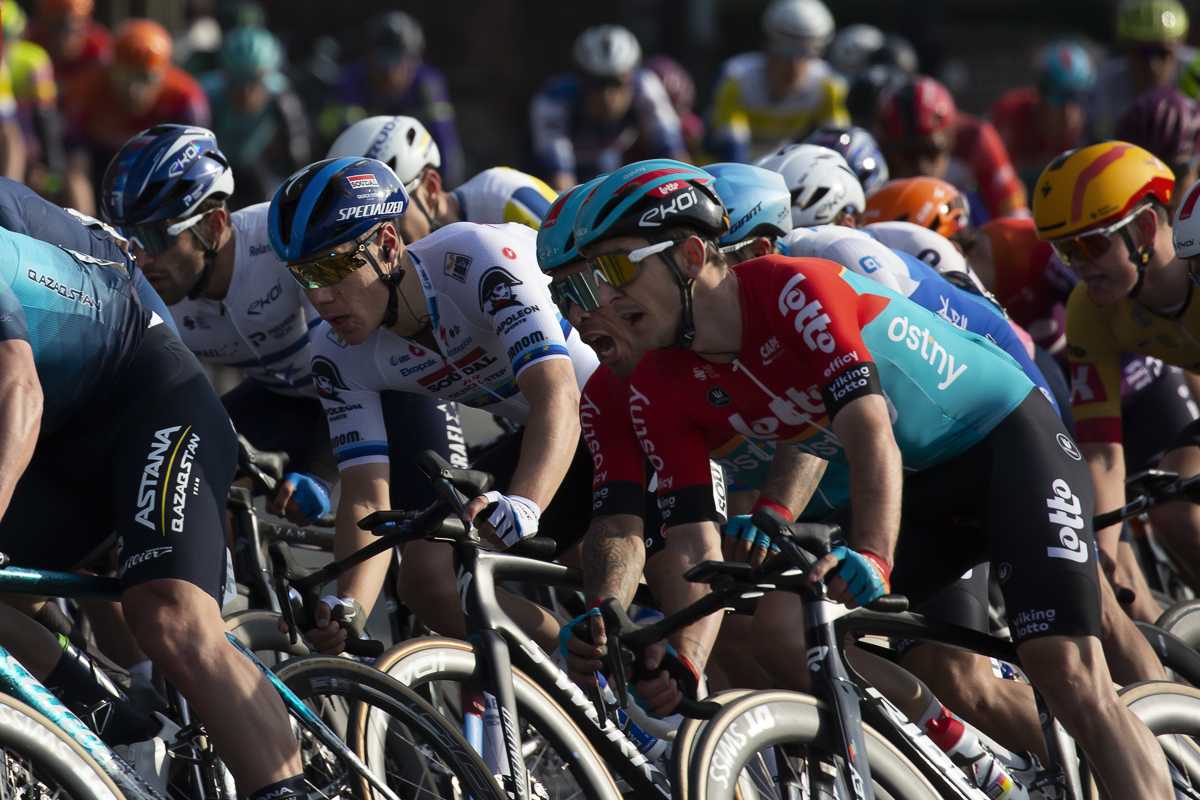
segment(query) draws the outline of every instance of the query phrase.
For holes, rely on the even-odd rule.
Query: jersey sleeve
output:
[[[580,414],[583,435],[593,459],[593,517],[623,514],[644,515],[646,464],[629,411],[629,391],[621,391],[621,382],[607,369],[598,369],[589,379],[582,392]]]
[[[717,507],[714,490],[714,470],[709,458],[706,433],[669,400],[671,393],[668,388],[644,392],[638,389],[639,382],[646,389],[663,380],[663,373],[654,368],[654,359],[645,358],[632,379],[628,401],[629,413],[644,454],[657,474],[658,503],[664,528],[707,521],[720,522],[724,516]],[[724,474],[717,468],[721,482],[720,491],[724,491]]]
[[[880,299],[874,295],[861,295],[839,275],[843,269],[833,262],[817,259],[776,259],[770,270],[762,270],[762,283],[755,287],[756,303],[783,345],[807,361],[811,374],[817,378],[823,400],[831,421],[842,408],[859,397],[882,392],[878,370],[863,340],[862,329],[881,310]]]
[[[1072,293],[1067,303],[1066,326],[1071,384],[1071,399],[1076,429],[1076,438],[1080,443],[1089,442],[1120,443],[1122,439],[1120,396],[1121,372],[1120,349],[1102,312],[1087,295],[1086,288],[1081,283]]]
[[[1011,163],[1008,153],[996,128],[988,121],[980,121],[977,144],[972,156],[972,166],[979,189],[990,214],[995,217],[1008,216],[1019,214],[1029,215],[1025,190]]]
[[[371,463],[389,463],[387,437],[378,389],[373,387],[375,375],[373,339],[353,347],[341,343],[328,324],[316,328],[311,350],[313,377],[327,418],[333,450],[339,471],[354,466]]]
[[[22,307],[15,293],[6,282],[0,281],[0,341],[21,340],[31,342],[26,318]]]
[[[851,118],[846,106],[848,88],[844,79],[831,71],[822,88],[822,103],[813,127],[818,125],[849,126],[851,122]]]
[[[638,112],[640,124],[649,136],[654,154],[661,157],[666,157],[686,151],[681,122],[660,79],[650,69],[642,68],[637,72],[635,88],[635,102]]]
[[[750,129],[748,116],[743,108],[741,84],[726,68],[719,76],[714,87],[708,122],[709,126],[706,147],[721,160],[740,163],[749,162]]]

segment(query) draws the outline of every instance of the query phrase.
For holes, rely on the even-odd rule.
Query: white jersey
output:
[[[464,221],[492,224],[516,222],[537,230],[543,218],[558,195],[552,188],[537,178],[507,167],[497,167],[483,171],[451,192],[457,201]]]
[[[807,257],[828,259],[877,282],[907,297],[911,296],[919,286],[922,277],[912,275],[909,267],[902,258],[867,232],[842,226],[826,225],[817,227],[796,228],[776,241],[780,249],[792,257]]]
[[[579,385],[583,386],[598,364],[595,354],[558,313],[548,291],[549,278],[540,271],[535,256],[536,232],[521,224],[491,225],[453,223],[407,247],[420,278],[438,347],[434,351],[380,327],[357,346],[346,345],[327,323],[315,331],[312,368],[326,412],[339,469],[366,463],[388,463],[387,438],[379,400],[381,391],[403,391],[477,407],[522,424],[531,410],[516,381],[529,365],[552,359],[570,359]]]
[[[302,289],[272,252],[268,237],[268,203],[263,202],[233,213],[229,218],[235,233],[235,255],[231,283],[224,300],[185,299],[169,308],[184,344],[198,357],[239,369],[271,391],[288,396],[317,396],[310,368],[310,330],[322,321],[307,299]]]
[[[902,221],[890,221],[869,224],[863,228],[888,248],[909,254],[926,263],[940,273],[965,272],[982,292],[986,291],[981,282],[956,247],[949,240],[937,233],[914,223]]]

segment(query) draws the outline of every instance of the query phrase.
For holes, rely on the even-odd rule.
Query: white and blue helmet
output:
[[[717,239],[722,252],[735,249],[752,237],[765,236],[774,238],[785,235],[792,229],[791,196],[783,176],[776,172],[747,164],[735,163],[722,163],[705,166],[704,170],[715,178],[714,189],[726,208],[729,218],[729,230]]]

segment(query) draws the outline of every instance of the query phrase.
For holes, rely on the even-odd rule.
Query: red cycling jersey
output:
[[[960,112],[956,116],[956,143],[951,164],[945,179],[963,191],[976,191],[983,200],[990,217],[1013,216],[1029,216],[1024,187],[1014,169],[1000,135],[992,124],[976,116]]]
[[[1039,91],[1033,87],[1024,87],[1011,90],[996,100],[990,108],[989,116],[1001,138],[1013,163],[1020,172],[1031,171],[1033,183],[1046,165],[1061,153],[1076,147],[1082,132],[1082,124],[1077,125],[1074,131],[1067,125],[1058,138],[1051,139],[1046,137],[1034,114],[1034,110],[1040,98]]]
[[[841,446],[830,427],[832,417],[846,404],[866,394],[881,394],[877,371],[860,331],[890,303],[886,297],[860,293],[840,278],[841,266],[822,259],[795,259],[769,255],[731,268],[738,281],[742,323],[741,355],[731,364],[714,363],[688,351],[648,350],[635,370],[625,404],[647,457],[658,474],[660,503],[665,527],[715,518],[708,458],[712,437],[728,439],[741,435],[751,440],[784,442],[825,459],[840,454]]]

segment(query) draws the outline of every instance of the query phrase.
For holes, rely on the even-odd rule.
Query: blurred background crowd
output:
[[[893,177],[929,175],[946,179],[968,194],[975,225],[992,217],[1028,215],[1028,188],[1051,158],[1071,147],[1117,137],[1142,145],[1171,165],[1184,185],[1195,180],[1200,88],[1200,28],[1188,24],[1200,11],[1200,0],[1054,0],[829,0],[624,0],[595,4],[518,0],[468,0],[450,3],[278,0],[2,0],[3,64],[0,68],[0,171],[55,201],[94,214],[97,188],[111,156],[137,132],[164,122],[211,127],[235,170],[233,209],[269,199],[285,176],[324,155],[336,135],[357,120],[378,114],[414,116],[425,124],[440,148],[442,183],[450,189],[485,168],[504,164],[533,174],[560,190],[634,160],[663,155],[699,163],[752,160],[825,126],[856,125],[875,134]]]

